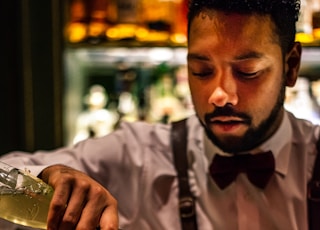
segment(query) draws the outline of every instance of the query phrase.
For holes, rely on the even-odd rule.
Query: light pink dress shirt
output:
[[[276,159],[276,172],[264,190],[258,188],[251,184],[245,174],[240,174],[234,183],[223,190],[219,189],[208,174],[208,167],[214,154],[224,154],[206,138],[202,127],[195,116],[190,117],[187,122],[189,131],[188,140],[188,155],[190,166],[189,174],[192,191],[197,200],[196,208],[199,230],[265,230],[307,230],[307,216],[306,191],[307,183],[310,179],[316,154],[315,143],[319,135],[319,127],[305,121],[295,119],[291,114],[286,113],[281,126],[273,137],[254,150],[272,150]],[[75,146],[63,148],[49,152],[41,151],[31,154],[14,152],[4,156],[0,159],[19,168],[26,168],[36,175],[46,166],[57,163],[62,163],[86,172],[107,188],[118,200],[120,220],[120,227],[127,230],[174,230],[181,229],[178,208],[178,191],[176,173],[174,167],[169,137],[170,125],[137,123],[123,123],[120,129],[109,135],[98,139],[91,139],[79,143]]]

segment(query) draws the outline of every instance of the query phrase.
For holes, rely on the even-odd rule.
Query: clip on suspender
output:
[[[188,176],[188,171],[187,148],[187,136],[186,119],[172,123],[171,138],[171,142],[173,151],[175,168],[176,168],[178,174],[179,194],[179,204],[181,224],[183,230],[197,230],[197,226],[195,208],[195,199],[190,191]]]
[[[308,185],[308,202],[309,230],[319,230],[320,228],[320,177],[320,137],[317,143],[317,154],[314,166],[312,178]]]

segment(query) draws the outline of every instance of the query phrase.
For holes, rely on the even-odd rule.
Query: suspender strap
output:
[[[179,189],[179,204],[181,224],[183,230],[197,230],[197,226],[195,208],[195,200],[190,190],[188,176],[188,171],[187,148],[187,134],[186,119],[172,123],[171,138],[171,142],[173,150],[175,167],[177,171],[178,175]]]
[[[320,228],[320,198],[320,137],[317,143],[317,154],[314,166],[312,178],[308,185],[308,196],[309,226],[309,230],[319,230]]]

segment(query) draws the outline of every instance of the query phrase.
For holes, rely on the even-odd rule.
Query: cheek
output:
[[[244,105],[245,107],[246,113],[250,114],[253,120],[252,121],[255,126],[259,124],[259,123],[267,118],[270,114],[277,102],[280,94],[281,86],[279,83],[273,82],[266,82],[262,85],[257,87],[248,88],[239,93],[239,105],[242,109]]]
[[[210,89],[208,88],[208,84],[206,84],[202,82],[189,80],[190,89],[192,97],[193,104],[196,111],[199,115],[206,112],[210,112],[209,108],[206,108],[211,106],[208,104],[208,100],[210,95]],[[212,106],[211,109],[212,111]]]

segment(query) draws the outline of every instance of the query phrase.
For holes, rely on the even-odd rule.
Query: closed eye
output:
[[[236,71],[235,74],[237,77],[248,79],[257,77],[259,75],[260,71],[254,72],[248,72]]]
[[[212,71],[207,71],[209,72],[193,72],[192,74],[197,77],[202,78],[208,77],[208,76],[212,75]]]

